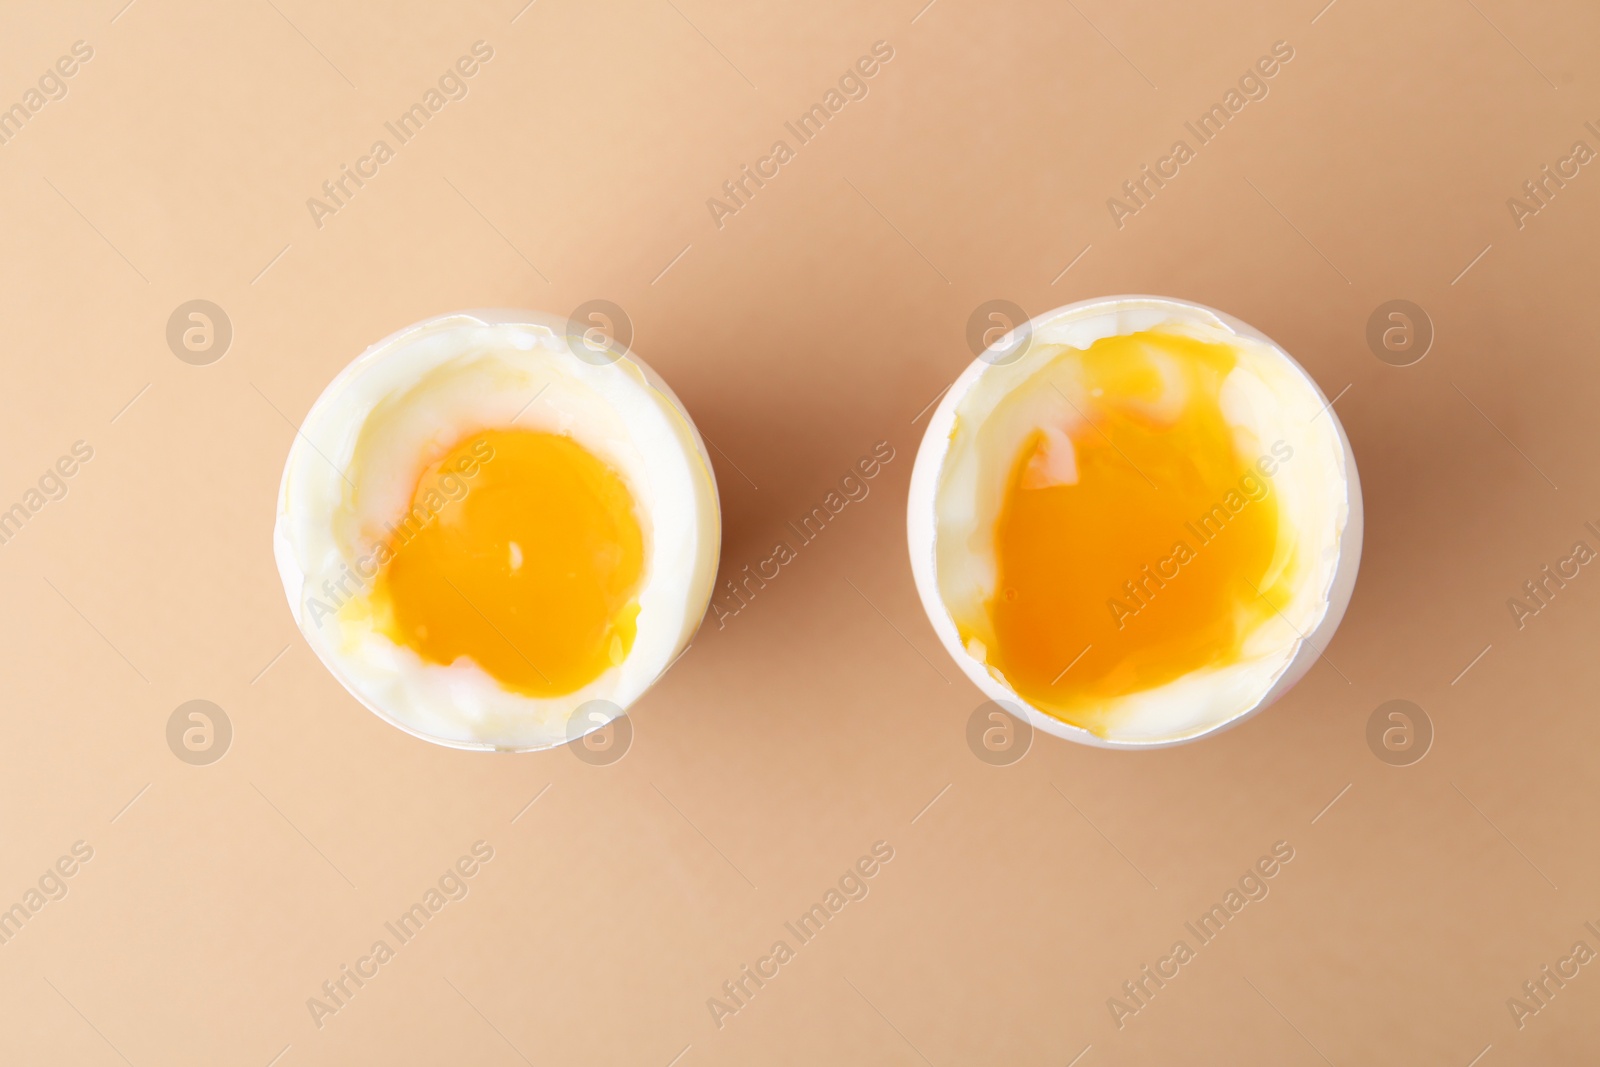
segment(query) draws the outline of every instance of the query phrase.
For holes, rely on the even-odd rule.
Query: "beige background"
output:
[[[1505,202],[1600,120],[1594,6],[1478,0],[1030,4],[908,0],[753,7],[700,0],[362,5],[285,0],[10,5],[0,37],[0,101],[9,106],[79,39],[95,54],[0,152],[5,387],[0,397],[0,508],[14,503],[79,439],[95,456],[0,552],[5,751],[0,781],[0,905],[10,905],[79,839],[95,854],[0,952],[0,1062],[22,1064],[752,1064],[1576,1064],[1600,1046],[1600,966],[1589,965],[1519,1031],[1505,1002],[1600,922],[1594,644],[1600,582],[1587,568],[1519,632],[1505,602],[1600,520],[1594,442],[1598,173],[1588,166],[1519,231]],[[1172,294],[1222,307],[1275,336],[1337,401],[1366,486],[1366,554],[1350,612],[1322,662],[1279,704],[1240,729],[1176,751],[1118,755],[1040,737],[1019,764],[985,766],[964,742],[978,694],[957,675],[921,614],[905,556],[903,502],[924,408],[968,361],[966,318],[981,301],[1006,297],[1031,311],[1119,291]],[[642,354],[670,381],[719,452],[726,576],[755,561],[880,438],[898,456],[841,518],[721,631],[712,626],[633,714],[633,748],[614,766],[589,767],[567,751],[495,758],[412,740],[358,707],[296,634],[270,555],[274,494],[294,426],[335,372],[374,339],[435,312],[483,305],[567,311],[594,297],[626,307]],[[1119,231],[1104,203],[1280,39],[1295,56],[1230,126]],[[1278,840],[1296,849],[1265,901],[1251,905],[1120,1030],[1106,1004]],[[705,1005],[878,840],[896,855],[834,922],[719,1030]],[[880,39],[895,58],[720,231],[705,203]],[[306,1003],[479,839],[495,858],[337,1014],[314,1026]],[[319,230],[305,204],[478,39],[495,58]],[[1367,350],[1367,316],[1395,297],[1424,306],[1438,337],[1421,363],[1396,369]],[[1366,747],[1367,717],[1392,697],[1419,703],[1438,733],[1420,764],[1388,767]],[[200,297],[224,307],[235,337],[220,362],[189,366],[164,341],[172,309]],[[197,697],[224,707],[235,735],[219,763],[191,767],[166,746],[168,716]]]

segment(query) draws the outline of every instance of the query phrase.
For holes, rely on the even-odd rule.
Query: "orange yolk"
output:
[[[586,449],[566,436],[521,430],[493,430],[462,440],[418,478],[409,519],[397,529],[372,593],[377,629],[431,663],[448,665],[466,656],[508,689],[535,697],[574,693],[626,658],[634,639],[643,564],[643,537],[630,492],[617,473]]]
[[[1264,584],[1278,549],[1279,508],[1266,471],[1277,461],[1238,453],[1235,433],[1219,410],[1219,389],[1237,359],[1231,348],[1159,332],[1104,338],[1082,353],[1082,391],[1061,390],[1076,410],[1067,409],[1068,423],[1036,432],[1013,462],[995,533],[998,591],[988,606],[995,641],[987,657],[1021,697],[1067,721],[1095,730],[1107,702],[1237,658],[1245,637],[1274,611]],[[1171,410],[1173,389],[1181,389],[1182,407]]]

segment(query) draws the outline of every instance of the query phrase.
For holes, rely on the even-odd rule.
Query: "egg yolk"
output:
[[[1055,386],[1068,403],[1064,425],[1037,430],[1014,459],[994,534],[998,590],[988,606],[995,644],[987,659],[1024,700],[1092,731],[1103,722],[1105,702],[1161,685],[1194,671],[1235,661],[1245,638],[1274,611],[1270,595],[1282,592],[1278,499],[1268,475],[1285,457],[1240,454],[1219,403],[1221,385],[1238,358],[1231,348],[1174,335],[1149,332],[1101,339],[1081,353],[1082,378]]]
[[[392,640],[417,652],[426,661],[444,666],[468,657],[507,689],[536,697],[573,693],[625,659],[633,645],[643,564],[643,537],[630,492],[618,474],[588,450],[564,435],[520,430],[492,430],[462,440],[418,478],[408,518],[396,529],[372,592],[375,624]]]

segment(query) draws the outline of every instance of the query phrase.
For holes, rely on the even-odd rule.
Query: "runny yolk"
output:
[[[507,689],[536,697],[573,693],[625,658],[633,645],[643,562],[643,538],[629,489],[609,466],[567,436],[522,430],[492,430],[462,440],[418,478],[408,519],[397,528],[372,593],[377,629],[431,663],[447,665],[468,657]]]
[[[1240,454],[1219,406],[1219,389],[1237,358],[1232,348],[1168,334],[1143,333],[1102,339],[1082,353],[1082,394],[1066,389],[1068,424],[1035,432],[1014,461],[995,531],[998,589],[989,607],[995,643],[987,657],[1020,696],[1070,722],[1095,730],[1107,701],[1164,684],[1192,671],[1236,660],[1245,637],[1274,611],[1269,598],[1284,567],[1274,567],[1279,525],[1278,499],[1269,476],[1285,456]],[[1179,411],[1157,408],[1176,388],[1184,399]]]

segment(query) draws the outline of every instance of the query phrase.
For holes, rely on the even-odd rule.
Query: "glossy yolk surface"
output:
[[[397,528],[372,593],[374,616],[379,630],[434,664],[449,664],[467,656],[507,689],[539,697],[575,692],[626,657],[633,644],[643,564],[643,538],[630,492],[619,476],[591,452],[564,435],[518,430],[495,430],[464,439],[420,475],[408,520]]]
[[[1036,431],[1014,461],[995,531],[998,590],[989,606],[995,642],[987,657],[1020,696],[1070,722],[1092,729],[1106,700],[1153,688],[1195,670],[1232,661],[1248,633],[1274,610],[1264,580],[1273,566],[1279,526],[1277,495],[1252,455],[1240,455],[1218,403],[1219,388],[1238,357],[1230,348],[1166,334],[1146,333],[1102,339],[1083,352],[1080,384],[1056,386],[1066,400],[1064,425]]]

